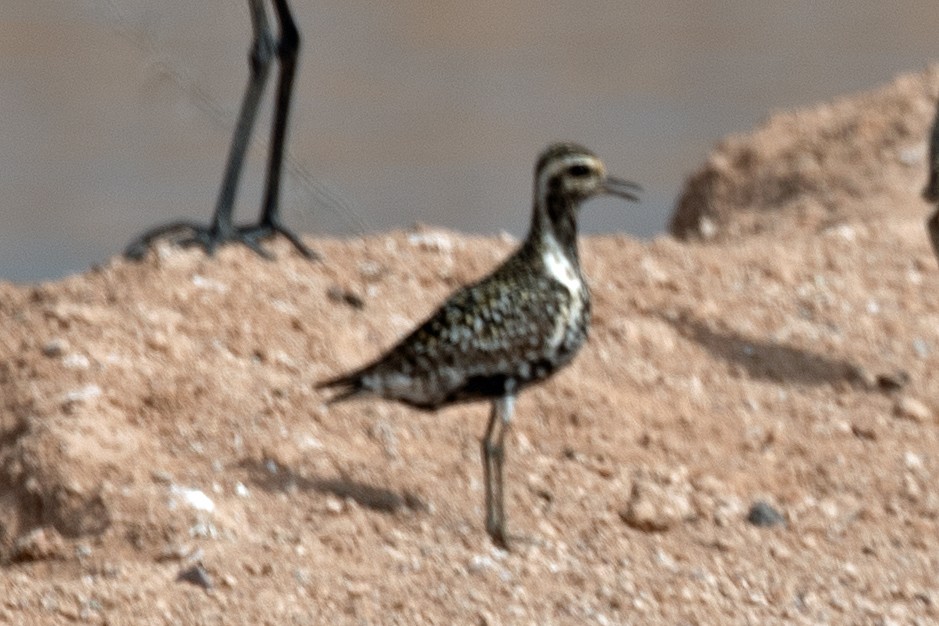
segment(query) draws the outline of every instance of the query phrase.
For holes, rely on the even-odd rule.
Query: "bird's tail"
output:
[[[351,374],[346,374],[319,382],[314,385],[314,389],[330,389],[335,390],[335,394],[326,400],[326,404],[329,405],[349,399],[358,396],[366,391],[359,373],[356,372]]]

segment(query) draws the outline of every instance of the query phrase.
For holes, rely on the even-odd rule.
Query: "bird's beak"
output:
[[[635,183],[609,176],[607,176],[603,183],[603,190],[607,193],[621,197],[628,200],[635,201],[639,200],[638,196],[633,193],[642,191],[641,187]]]

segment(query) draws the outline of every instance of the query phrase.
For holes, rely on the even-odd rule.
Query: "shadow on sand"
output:
[[[350,498],[360,506],[380,512],[392,514],[404,511],[426,511],[426,504],[415,494],[406,490],[400,494],[385,488],[370,485],[343,477],[332,478],[312,477],[302,475],[289,468],[270,461],[261,461],[254,459],[245,459],[238,465],[247,471],[251,483],[267,492],[285,492],[295,489],[335,495],[340,498]]]
[[[702,321],[685,312],[676,319],[658,316],[664,321],[674,327],[679,334],[698,343],[715,357],[744,370],[750,378],[807,385],[814,385],[846,383],[857,388],[869,388],[861,367],[839,358],[820,354],[799,348],[770,342],[763,339],[746,336],[731,330],[714,330]]]

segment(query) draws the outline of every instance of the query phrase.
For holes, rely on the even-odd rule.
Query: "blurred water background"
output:
[[[469,232],[525,234],[530,204],[531,170],[537,152],[550,140],[574,139],[599,152],[612,172],[644,185],[642,205],[625,207],[617,200],[597,199],[581,215],[584,232],[624,231],[644,237],[662,233],[684,179],[721,136],[749,129],[773,111],[880,85],[899,72],[920,69],[937,57],[939,6],[934,0],[888,3],[863,0],[852,3],[718,1],[635,3],[612,0],[572,3],[501,0],[363,2],[355,0],[292,0],[304,40],[289,138],[284,203],[286,221],[302,231],[345,236],[427,222]],[[29,281],[61,277],[107,259],[144,228],[180,217],[209,220],[246,76],[250,23],[245,0],[4,0],[0,15],[0,280]],[[260,119],[237,207],[240,220],[253,220],[257,213],[270,114],[269,99]]]

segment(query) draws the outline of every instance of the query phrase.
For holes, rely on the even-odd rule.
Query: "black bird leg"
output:
[[[228,242],[239,242],[249,247],[262,257],[271,258],[270,254],[259,245],[261,240],[279,233],[285,236],[303,256],[312,260],[319,257],[303,243],[298,236],[283,225],[279,215],[279,194],[287,125],[300,41],[300,36],[286,0],[273,0],[280,31],[279,38],[275,41],[261,0],[248,0],[254,36],[249,58],[250,73],[233,136],[212,222],[207,226],[184,220],[156,227],[138,237],[124,250],[127,257],[140,259],[156,239],[167,236],[180,246],[199,245],[210,255],[218,245]],[[272,60],[276,54],[280,67],[266,181],[259,222],[254,225],[235,227],[233,220],[234,202],[247,150]]]
[[[927,222],[927,227],[930,239],[935,256],[939,259],[939,208],[937,208]]]
[[[939,203],[939,105],[937,108],[929,141],[929,171],[927,183],[922,193],[924,199],[931,203]],[[939,258],[939,205],[936,210],[927,222],[927,228],[935,255]]]
[[[498,546],[508,548],[508,537],[506,533],[505,522],[503,482],[504,442],[506,433],[510,428],[515,398],[514,394],[508,394],[493,400],[490,418],[481,445],[484,469],[486,508],[486,531]]]
[[[279,233],[287,238],[302,255],[311,260],[318,258],[317,254],[308,248],[297,235],[288,229],[282,224],[279,213],[280,187],[288,121],[300,42],[300,36],[286,0],[274,0],[274,5],[280,30],[280,38],[276,45],[276,51],[279,61],[279,73],[271,138],[271,145],[260,221],[256,226],[240,229],[246,243],[264,255],[263,251],[250,243]],[[252,4],[259,5],[259,0],[251,0]]]

